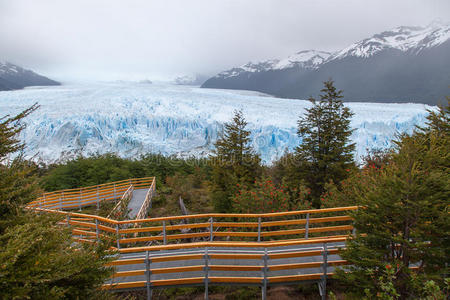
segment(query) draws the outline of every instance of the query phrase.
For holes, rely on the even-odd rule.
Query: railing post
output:
[[[167,244],[166,235],[166,223],[167,222],[163,221],[163,244],[165,245]]]
[[[308,212],[306,215],[305,233],[305,239],[308,239],[309,231],[309,218],[310,216]]]
[[[70,227],[70,214],[68,214],[66,215],[67,223],[68,227]]]
[[[152,296],[151,279],[151,271],[150,267],[151,261],[149,255],[149,251],[146,251],[146,284],[147,296],[147,300],[151,300]]]
[[[96,231],[96,238],[98,242],[99,238],[99,225],[98,227],[99,223],[98,225],[98,221],[99,220],[95,219]]]
[[[205,264],[204,272],[205,272],[204,280],[205,288],[205,294],[204,296],[205,300],[208,300],[209,296],[208,286],[209,282],[209,262],[208,247],[205,247],[205,252],[204,256]]]
[[[266,300],[267,288],[267,280],[268,262],[268,255],[267,248],[264,248],[263,265],[263,272],[262,293],[262,300]]]
[[[114,182],[113,189],[113,198],[116,199],[116,185]]]
[[[322,263],[323,274],[321,277],[321,281],[319,284],[319,289],[321,297],[322,300],[326,300],[327,296],[326,292],[327,276],[327,256],[328,254],[327,245],[325,242],[323,245],[323,265]]]
[[[120,237],[119,228],[119,224],[116,224],[116,233],[117,245],[117,249],[120,249]]]
[[[97,210],[99,210],[99,188],[97,185],[96,198]]]
[[[63,197],[64,193],[63,191],[61,195],[60,193],[59,202],[59,206],[61,211],[62,209],[62,198],[60,197]]]
[[[211,217],[210,220],[210,240],[212,243],[213,239],[213,217]]]
[[[79,205],[79,211],[83,210],[82,209],[82,201],[81,203],[82,199],[82,189],[80,189]]]
[[[258,242],[262,241],[261,240],[261,217],[258,217]]]

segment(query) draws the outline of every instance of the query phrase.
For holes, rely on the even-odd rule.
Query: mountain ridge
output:
[[[60,85],[60,83],[38,74],[32,71],[11,63],[9,62],[0,62],[0,91],[15,90],[22,89],[29,86],[43,86]]]
[[[257,63],[251,63],[222,72],[207,80],[201,87],[206,88],[221,88],[254,90],[270,94],[279,97],[305,99],[311,96],[315,96],[325,80],[332,78],[340,89],[344,90],[345,101],[390,102],[412,102],[436,105],[449,94],[450,74],[450,25],[440,22],[434,22],[426,27],[401,26],[388,31],[384,31],[355,43],[341,50],[331,53],[326,58],[326,52],[311,50],[301,51],[297,53],[323,53],[321,60],[311,61],[305,59],[296,61],[289,58],[264,61]],[[281,61],[291,61],[284,64],[284,68],[279,67]]]

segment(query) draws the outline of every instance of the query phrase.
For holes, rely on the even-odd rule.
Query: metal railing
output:
[[[124,207],[128,201],[132,198],[134,189],[133,185],[130,185],[128,189],[127,189],[108,215],[107,218],[110,218],[117,215],[119,213],[124,209]]]
[[[148,250],[126,258],[113,261],[109,265],[118,268],[128,268],[133,265],[133,270],[118,271],[114,275],[110,283],[104,285],[104,289],[147,289],[147,299],[151,298],[153,289],[161,287],[203,285],[205,289],[205,299],[208,299],[208,286],[216,284],[236,284],[255,285],[261,287],[262,299],[266,299],[267,287],[272,285],[296,283],[306,281],[319,283],[320,295],[326,295],[326,288],[327,278],[333,275],[331,268],[348,264],[345,260],[340,259],[337,255],[339,251],[339,246],[329,245],[330,241],[318,240],[311,243],[321,243],[321,246],[304,248],[272,249],[265,247],[250,250],[236,249],[221,249],[206,246],[200,249],[174,253],[167,253],[153,252]],[[173,262],[178,262],[183,261],[189,263],[182,266],[166,266]],[[143,280],[126,281],[127,277],[138,278]]]
[[[133,185],[136,189],[148,187],[152,184],[154,177],[130,179],[103,184],[82,188],[72,189],[68,189],[45,193],[42,196],[28,204],[28,208],[37,208],[57,210],[80,209],[80,211],[82,207],[96,205],[99,207],[101,201],[111,201],[120,198],[130,185]]]
[[[353,229],[351,215],[334,215],[337,213],[346,212],[357,209],[357,206],[263,214],[210,214],[188,215],[168,217],[118,221],[108,218],[78,213],[37,208],[34,210],[66,215],[65,224],[70,225],[77,236],[81,236],[85,239],[96,239],[102,236],[109,236],[113,238],[118,249],[127,248],[143,247],[150,242],[159,242],[163,246],[176,246],[176,244],[189,242],[193,244],[206,241],[225,242],[239,241],[249,245],[257,243],[276,241],[289,241],[299,239],[307,239],[328,236],[347,236]],[[183,219],[199,220],[197,222],[184,224],[172,224]],[[275,220],[279,218],[290,218],[281,220]],[[258,221],[252,221],[248,219],[255,219]],[[140,225],[134,228],[133,225]]]
[[[151,184],[151,185],[146,195],[143,203],[136,217],[136,219],[144,219],[147,215],[149,209],[151,209],[152,203],[152,198],[156,190],[156,181],[154,177]]]

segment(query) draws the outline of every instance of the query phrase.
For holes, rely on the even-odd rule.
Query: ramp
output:
[[[128,209],[129,211],[128,216],[133,219],[135,219],[145,200],[145,198],[149,189],[150,188],[145,188],[143,189],[135,189],[133,192],[132,198],[129,203],[128,205]]]

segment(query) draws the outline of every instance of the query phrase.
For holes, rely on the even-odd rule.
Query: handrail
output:
[[[249,214],[242,214],[212,213],[188,215],[165,217],[148,218],[144,219],[131,220],[117,221],[112,219],[86,214],[63,211],[52,209],[38,208],[27,207],[40,212],[47,212],[67,215],[92,218],[101,221],[108,222],[112,224],[125,224],[136,223],[153,222],[168,221],[186,219],[203,218],[220,217],[227,218],[231,217],[236,218],[249,218]],[[307,210],[293,211],[281,213],[273,213],[251,214],[251,218],[267,218],[283,216],[326,213],[331,212],[339,212],[344,211],[357,210],[359,206],[350,206],[346,207],[331,208]],[[265,223],[263,221],[260,225],[265,227],[276,226],[280,226],[273,222],[269,222]],[[300,224],[305,224],[307,220],[301,219],[303,220],[294,220]],[[346,220],[351,220],[350,216],[338,216]],[[188,227],[196,224],[186,224],[182,226]],[[253,225],[258,223],[251,223],[247,222],[241,224],[250,224]],[[222,222],[218,226],[226,223]]]
[[[114,200],[120,197],[128,190],[131,184],[134,188],[143,188],[151,185],[155,178],[153,177],[147,177],[143,178],[137,178],[118,181],[99,185],[75,189],[68,189],[45,193],[34,201],[28,203],[27,208],[42,208],[63,210],[68,209],[80,209],[85,206],[96,205],[99,207],[101,201],[109,201]]]
[[[163,217],[150,218],[133,220],[128,220],[120,221],[120,224],[138,223],[147,222],[171,221],[184,219],[207,218],[212,218],[210,217],[219,218],[259,218],[257,217],[265,218],[269,218],[291,216],[298,215],[315,214],[331,212],[337,212],[353,210],[357,210],[359,206],[350,206],[346,207],[329,208],[321,209],[316,209],[293,211],[282,212],[266,213],[244,214],[222,213],[214,213],[196,214],[175,216]]]
[[[64,211],[43,209],[38,208],[34,210],[65,215],[67,219],[66,224],[74,226],[79,230],[91,230],[97,238],[105,234],[115,234],[116,248],[124,251],[128,248],[146,250],[146,248],[141,248],[135,243],[144,243],[158,241],[163,245],[148,246],[154,249],[177,249],[195,247],[201,242],[186,243],[183,239],[199,239],[208,240],[216,245],[221,243],[225,246],[230,246],[229,242],[219,241],[220,239],[229,237],[253,239],[253,241],[241,242],[243,246],[248,247],[258,246],[284,245],[288,242],[310,243],[316,239],[329,236],[333,232],[335,237],[346,237],[353,229],[353,225],[341,222],[352,222],[352,218],[347,215],[309,218],[309,211],[299,211],[294,213],[306,213],[307,217],[302,219],[262,222],[262,218],[258,217],[258,222],[237,221],[233,222],[226,222],[214,221],[213,216],[226,216],[230,214],[202,214],[195,217],[208,218],[208,222],[166,225],[167,218],[158,218],[140,219],[151,223],[161,219],[163,224],[156,226],[142,226],[144,222],[134,223],[135,220],[119,221],[98,216]],[[357,207],[345,207],[330,209],[319,209],[313,210],[314,213],[352,210]],[[182,230],[191,229],[189,233],[172,233],[172,231]],[[140,224],[140,226],[130,227],[125,224]],[[175,245],[167,245],[170,241],[177,240]],[[69,220],[73,218],[83,218],[83,221]],[[279,240],[266,240],[277,236]],[[240,246],[239,242],[231,242],[235,246]],[[257,214],[267,217],[273,214]],[[244,228],[236,232],[232,228]],[[300,229],[296,225],[302,225]],[[292,230],[289,226],[295,226]],[[240,214],[233,214],[234,217]]]
[[[110,186],[116,184],[124,183],[124,184],[132,182],[141,181],[152,179],[155,177],[144,177],[142,178],[136,178],[128,179],[117,181],[101,184],[85,187],[70,189],[56,190],[58,191],[48,192],[44,194],[47,195],[48,195],[56,193],[65,192],[75,191],[84,190],[95,189],[98,187]]]
[[[132,184],[129,187],[122,196],[114,207],[108,215],[107,218],[109,218],[118,210],[120,209],[123,204],[123,203],[128,197],[132,197],[134,188]]]
[[[148,251],[172,250],[187,249],[209,247],[222,247],[245,248],[271,248],[280,247],[301,245],[316,244],[326,242],[332,243],[333,242],[345,242],[348,238],[348,236],[339,236],[324,237],[311,239],[299,239],[283,241],[273,241],[251,242],[221,242],[217,241],[209,242],[182,243],[176,244],[161,245],[138,247],[124,248],[118,249],[119,253],[123,254],[130,253],[136,253]]]
[[[103,289],[111,290],[147,288],[147,297],[151,298],[152,289],[159,287],[199,285],[205,285],[205,298],[208,294],[209,284],[243,284],[260,286],[262,291],[262,298],[266,299],[267,286],[279,283],[286,284],[305,281],[318,282],[321,288],[321,294],[325,295],[327,279],[334,275],[334,267],[347,265],[348,261],[330,256],[338,254],[339,248],[335,245],[328,246],[329,241],[320,241],[322,246],[313,248],[314,250],[299,248],[289,249],[291,253],[286,253],[281,250],[275,250],[253,251],[255,253],[229,253],[230,249],[211,249],[206,246],[192,254],[186,254],[174,252],[163,254],[151,254],[145,250],[145,257],[115,260],[107,265],[121,268],[112,276],[111,283],[103,284]],[[186,262],[181,266],[174,266],[169,262],[182,260]],[[260,276],[253,273],[230,275],[233,272],[259,272]],[[228,260],[231,262],[218,264],[213,260]],[[284,260],[280,263],[276,260],[290,258],[289,264]],[[178,278],[174,279],[169,275],[176,272]],[[212,277],[210,271],[226,273],[216,273]],[[168,264],[160,264],[168,261]],[[145,279],[139,281],[139,277]],[[320,261],[316,257],[321,257]],[[301,270],[302,274],[297,273]],[[158,278],[154,278],[155,274]]]
[[[151,207],[151,201],[156,188],[156,182],[155,178],[153,178],[152,183],[149,189],[146,194],[144,201],[138,213],[137,214],[136,219],[144,219],[148,211],[148,208]]]

